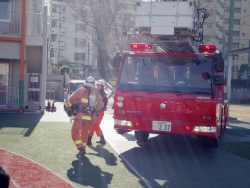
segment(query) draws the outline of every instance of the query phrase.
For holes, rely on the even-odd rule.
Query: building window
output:
[[[246,13],[246,9],[245,10],[244,8],[243,13]]]
[[[76,38],[75,41],[75,46],[86,46],[86,40],[85,40],[81,38]]]
[[[242,36],[245,36],[245,33],[242,33]]]
[[[240,25],[240,20],[238,19],[236,20],[234,20],[234,24],[236,25]]]
[[[86,30],[86,26],[83,24],[76,24],[76,31],[82,31]]]
[[[233,36],[240,36],[240,32],[238,31],[233,31]]]
[[[78,61],[85,61],[85,53],[75,53],[75,60]]]
[[[0,21],[9,22],[11,21],[11,0],[0,0]]]
[[[62,12],[65,12],[66,11],[66,7],[62,7]]]
[[[54,20],[53,18],[51,26],[53,27],[57,27],[57,20]]]
[[[234,49],[238,49],[239,47],[239,43],[233,43],[233,47]]]
[[[56,34],[52,34],[51,37],[51,41],[56,41],[57,37],[57,35]]]
[[[239,8],[235,8],[234,11],[236,13],[241,13],[241,9]]]
[[[56,7],[52,7],[52,12],[55,13],[57,12]]]

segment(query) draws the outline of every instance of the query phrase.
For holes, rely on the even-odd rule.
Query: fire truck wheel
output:
[[[137,141],[138,142],[146,142],[147,141],[149,137],[149,133],[148,132],[140,131],[135,131],[135,138]]]

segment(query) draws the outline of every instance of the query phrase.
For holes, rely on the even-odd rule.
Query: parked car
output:
[[[83,87],[83,85],[85,81],[86,80],[72,80],[65,86],[64,93],[64,108],[66,112],[67,110],[67,104],[70,97],[75,91],[81,87]]]

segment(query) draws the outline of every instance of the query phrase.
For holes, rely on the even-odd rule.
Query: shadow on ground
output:
[[[70,180],[84,186],[98,187],[102,188],[106,188],[110,187],[108,185],[110,184],[113,177],[113,175],[112,174],[101,170],[102,169],[98,166],[94,166],[87,157],[84,156],[84,157],[78,159],[72,162],[72,168],[71,168],[67,171],[67,175]]]
[[[3,134],[1,133],[3,130],[1,129],[8,128],[23,128],[24,131],[20,133],[22,134],[26,137],[30,136],[35,128],[39,122],[43,115],[44,114],[15,114],[17,113],[11,114],[4,113],[2,114],[0,113],[0,134]],[[13,131],[9,134],[15,134],[15,132]],[[4,134],[6,134],[5,132]]]

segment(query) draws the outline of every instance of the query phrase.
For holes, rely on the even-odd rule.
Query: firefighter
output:
[[[100,127],[100,124],[102,120],[104,115],[104,110],[105,112],[108,101],[107,94],[106,94],[104,89],[106,84],[104,80],[102,79],[100,80],[98,80],[96,84],[97,84],[97,89],[102,98],[103,104],[104,102],[104,106],[99,112],[99,114],[96,119],[96,122],[91,125],[88,135],[88,140],[87,145],[92,145],[91,139],[95,132],[98,137],[100,137],[100,140],[96,142],[102,144],[106,144],[103,133]]]
[[[91,76],[86,79],[86,80],[84,84],[84,87],[80,88],[75,92],[72,95],[69,99],[67,107],[70,112],[74,106],[71,106],[77,104],[75,116],[72,116],[72,119],[74,119],[74,124],[73,122],[71,133],[72,139],[76,146],[79,151],[76,157],[83,157],[86,152],[87,139],[88,135],[89,128],[93,119],[94,114],[104,106],[100,95],[97,91],[96,87],[95,86],[95,79]]]

